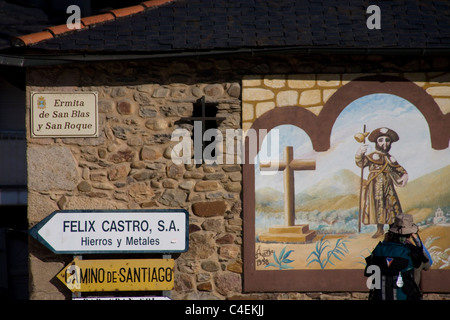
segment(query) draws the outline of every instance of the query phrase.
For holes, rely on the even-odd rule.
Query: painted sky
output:
[[[354,139],[354,135],[363,130],[363,125],[366,124],[366,131],[371,131],[380,127],[387,127],[397,132],[400,138],[398,142],[393,143],[390,152],[408,172],[410,181],[450,164],[450,149],[440,150],[435,150],[431,148],[429,129],[425,119],[418,109],[407,100],[391,94],[372,94],[357,99],[345,108],[335,122],[332,132],[330,149],[325,152],[315,152],[308,136],[302,129],[291,125],[278,126],[269,132],[270,137],[265,139],[259,155],[261,161],[276,160],[283,159],[284,147],[289,145],[294,147],[294,159],[316,159],[316,171],[304,171],[295,173],[296,194],[301,191],[316,183],[321,179],[329,177],[338,171],[344,169],[348,169],[360,176],[360,169],[355,165],[354,156],[360,144]],[[255,161],[255,186],[269,186],[279,190],[283,188],[282,180],[284,176],[281,172],[269,175],[261,175],[259,169],[259,159]],[[278,129],[279,142],[277,152],[269,153],[267,143],[268,139],[274,137],[273,141],[277,141],[275,129]],[[369,152],[374,151],[374,144],[367,141]]]

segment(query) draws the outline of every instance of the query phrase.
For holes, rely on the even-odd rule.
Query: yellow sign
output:
[[[120,260],[84,260],[74,259],[72,262],[57,274],[57,278],[61,281],[73,292],[119,291],[139,291],[172,290],[174,286],[174,259],[142,259]]]

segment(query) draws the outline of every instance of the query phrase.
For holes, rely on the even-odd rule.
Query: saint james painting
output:
[[[362,271],[366,265],[365,259],[379,242],[397,214],[402,212],[411,214],[419,228],[419,234],[433,260],[431,270],[450,271],[450,149],[446,147],[433,148],[429,119],[409,100],[386,90],[360,96],[343,106],[332,124],[328,148],[315,148],[307,127],[288,121],[270,126],[268,133],[259,141],[260,147],[251,169],[253,174],[244,175],[254,179],[254,233],[252,271],[249,275],[261,275],[265,272],[272,277],[279,277],[281,283],[300,277],[315,277],[319,288],[327,288],[326,284],[319,285],[321,281],[338,277],[349,280],[363,282]],[[335,280],[336,288],[364,288],[364,283],[346,285]],[[309,279],[311,283],[305,287],[313,291],[315,286]],[[292,290],[303,288],[301,284],[296,287],[287,285]],[[275,284],[266,288],[277,289]],[[289,277],[280,276],[283,271]],[[447,118],[447,131],[450,125]]]

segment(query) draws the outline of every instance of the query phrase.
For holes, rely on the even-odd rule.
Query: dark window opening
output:
[[[200,160],[197,154],[195,159],[197,164],[204,163],[203,153],[205,148],[209,147],[208,149],[213,151],[210,154],[213,159],[216,157],[215,146],[217,142],[214,136],[209,139],[212,141],[205,141],[205,132],[210,129],[218,129],[219,125],[226,118],[222,117],[217,117],[218,107],[216,103],[206,103],[204,95],[203,97],[197,100],[193,105],[193,113],[191,117],[182,118],[177,124],[183,125],[187,123],[191,124],[190,130],[191,132],[191,136],[194,142],[194,148],[197,143],[202,145],[201,151],[202,155]]]

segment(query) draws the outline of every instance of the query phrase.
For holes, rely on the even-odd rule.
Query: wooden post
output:
[[[364,179],[363,174],[364,176],[364,159],[365,155],[364,152],[361,156],[362,160],[361,170],[360,185],[360,198],[359,205],[358,224],[358,233],[361,233],[362,212],[362,203]],[[366,134],[365,136],[366,130],[366,126],[364,123],[363,132],[363,139],[362,143],[365,144],[365,140]]]

